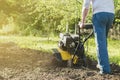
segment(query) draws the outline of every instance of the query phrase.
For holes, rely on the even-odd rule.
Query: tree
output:
[[[73,31],[75,24],[77,24],[79,18],[80,19],[81,12],[82,0],[0,0],[0,26],[1,28],[4,27],[3,24],[6,25],[7,25],[10,20],[14,21],[11,23],[14,24],[16,29],[15,29],[17,33],[23,35],[27,35],[42,36],[43,34],[45,35],[62,32],[65,32],[65,28],[66,24],[68,24],[71,32],[72,31]],[[115,0],[116,19],[115,22],[116,23],[120,21],[120,17],[119,13],[120,9],[119,10],[120,5],[120,1],[119,0]],[[89,16],[88,14],[87,22],[91,22],[91,16],[92,12],[91,10]]]

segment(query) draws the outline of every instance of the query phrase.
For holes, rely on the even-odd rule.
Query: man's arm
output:
[[[84,26],[85,21],[88,13],[88,9],[84,9],[82,13],[81,19],[80,28],[83,28]]]
[[[81,22],[79,22],[80,29],[81,28],[85,27],[84,26],[85,21],[88,13],[90,4],[90,0],[84,0],[82,11],[81,20]]]

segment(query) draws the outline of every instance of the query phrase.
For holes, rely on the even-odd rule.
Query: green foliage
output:
[[[0,0],[0,29],[1,29],[7,25],[10,24],[8,19],[12,17],[13,21],[13,22],[11,23],[15,25],[15,29],[10,32],[16,33],[21,35],[25,35],[42,36],[46,35],[50,36],[51,34],[55,34],[60,32],[64,32],[67,24],[69,25],[71,31],[73,32],[75,24],[77,24],[78,20],[79,19],[80,19],[81,14],[82,0]],[[120,17],[119,13],[120,11],[119,6],[120,8],[120,2],[119,0],[115,0],[116,17],[115,22],[116,23],[118,24],[120,21]],[[92,11],[90,11],[90,13],[87,18],[87,22],[91,22]],[[12,27],[11,25],[10,28]],[[15,30],[16,29],[18,30]]]
[[[0,3],[1,12],[9,17],[13,17],[14,21],[14,22],[17,26],[20,31],[19,32],[24,35],[31,35],[29,34],[37,35],[38,33],[41,34],[40,36],[43,34],[48,35],[54,32],[59,33],[57,32],[64,31],[65,31],[66,22],[67,23],[71,24],[69,25],[73,24],[73,22],[71,23],[71,20],[75,20],[78,16],[76,16],[77,11],[78,12],[80,13],[80,9],[78,7],[81,7],[79,3],[76,3],[76,1],[70,0],[16,0],[2,0]],[[76,5],[77,5],[79,6],[76,7]],[[6,25],[5,23],[4,25]],[[75,24],[75,21],[74,22]]]
[[[120,1],[119,0],[115,0],[115,14],[116,12],[115,17],[115,23],[116,25],[120,24],[120,7],[119,9],[120,5]]]

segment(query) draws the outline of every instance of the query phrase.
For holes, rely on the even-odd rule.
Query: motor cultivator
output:
[[[76,27],[78,27],[77,31],[78,29],[78,34],[72,34],[68,33],[68,32],[64,34],[60,33],[60,39],[58,44],[58,48],[53,49],[53,55],[54,57],[57,61],[63,63],[61,62],[66,62],[66,64],[68,67],[79,66],[87,66],[85,53],[84,44],[90,37],[93,33],[93,31],[86,37],[84,39],[80,39],[82,38],[81,35],[79,26]],[[83,28],[90,29],[92,28],[92,24],[85,24],[85,27]]]

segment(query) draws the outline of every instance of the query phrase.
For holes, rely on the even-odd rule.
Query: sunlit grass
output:
[[[119,45],[120,44],[120,41],[119,40],[112,40],[112,39],[108,39],[108,53],[109,53],[109,58],[111,63],[116,63],[120,65],[120,45]],[[98,59],[96,58],[96,45],[95,45],[95,42],[93,38],[89,39],[88,42],[86,43],[86,46],[85,46],[87,50],[87,54],[90,55],[92,58],[95,59],[95,60]],[[88,46],[86,47],[86,46]],[[88,47],[88,48],[87,48]]]
[[[46,37],[35,37],[31,36],[27,37],[20,36],[22,37],[18,36],[0,36],[0,41],[1,43],[5,42],[4,43],[8,42],[12,42],[16,43],[19,47],[24,48],[28,48],[32,49],[41,50],[46,52],[50,52],[51,54],[51,49],[54,48],[56,48],[58,46],[58,42],[59,38],[51,37],[50,38]],[[108,47],[110,62],[112,63],[116,63],[120,65],[120,42],[119,40],[116,40],[108,39]],[[90,38],[85,44],[85,48],[86,54],[90,55],[92,58],[96,60],[97,59],[96,56],[96,47],[95,43],[94,38]]]
[[[47,38],[39,37],[32,37],[34,36],[25,37],[21,36],[23,37],[18,36],[20,37],[16,36],[0,36],[0,42],[12,42],[16,43],[19,47],[24,48],[29,48],[39,50],[45,51],[49,51],[53,48],[56,48],[57,46],[57,44],[56,44],[58,40],[58,38],[49,38],[45,37]]]

